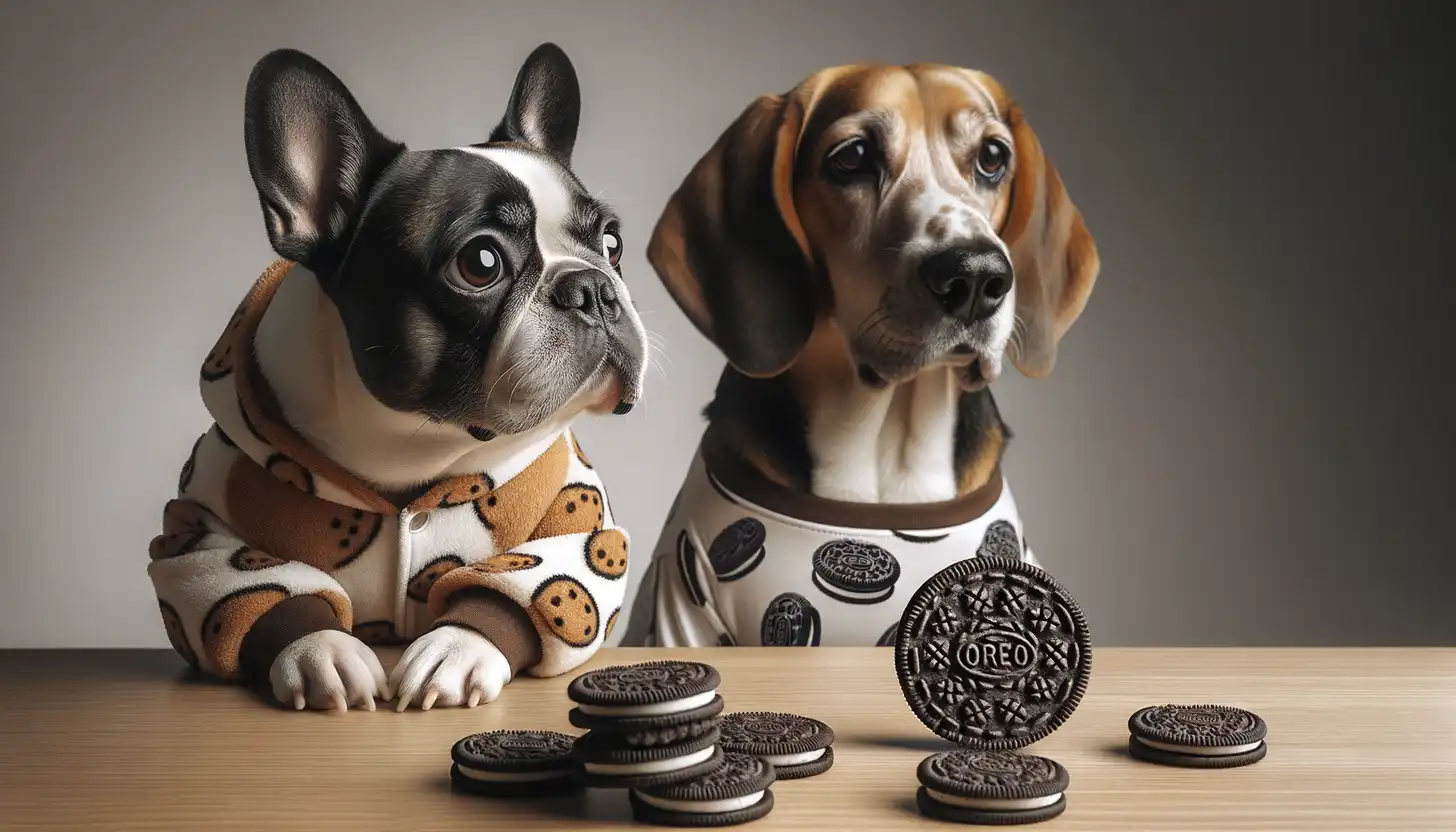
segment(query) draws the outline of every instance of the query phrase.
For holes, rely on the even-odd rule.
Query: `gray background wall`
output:
[[[626,271],[650,327],[665,338],[670,358],[631,417],[588,423],[580,431],[643,551],[655,537],[696,441],[720,360],[664,293],[642,255],[652,221],[686,170],[755,94],[784,90],[818,67],[847,62],[936,60],[989,70],[1020,97],[1101,246],[1103,275],[1050,380],[1003,379],[996,394],[1017,436],[1006,464],[1039,555],[1087,607],[1099,644],[1454,644],[1451,380],[1453,275],[1446,245],[1452,187],[1451,57],[1440,57],[1434,22],[1418,19],[1421,4],[1105,2],[643,2],[3,3],[0,13],[0,647],[166,645],[145,572],[146,547],[192,440],[209,422],[196,394],[196,367],[269,254],[241,143],[241,97],[252,62],[285,44],[311,52],[341,75],[383,129],[417,147],[478,142],[498,117],[519,62],[540,40],[557,40],[577,62],[586,100],[576,169],[626,215]]]

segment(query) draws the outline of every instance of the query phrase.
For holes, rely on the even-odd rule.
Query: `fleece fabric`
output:
[[[470,627],[497,645],[516,672],[550,677],[571,670],[589,659],[610,634],[623,601],[630,538],[614,521],[601,480],[569,430],[488,469],[435,482],[406,505],[397,505],[318,451],[288,426],[251,349],[258,322],[293,264],[280,260],[268,268],[243,300],[201,368],[201,394],[215,424],[197,440],[180,474],[178,496],[164,507],[161,533],[151,542],[149,570],[170,644],[189,663],[226,680],[264,680],[277,653],[299,637],[324,629],[346,630],[369,644],[404,643],[442,624]]]

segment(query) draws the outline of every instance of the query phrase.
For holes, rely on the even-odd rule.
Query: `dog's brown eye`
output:
[[[1009,153],[1007,146],[998,139],[990,139],[983,144],[979,152],[976,163],[977,172],[984,178],[993,183],[998,182],[1004,174]]]
[[[865,140],[856,138],[848,141],[838,146],[829,154],[828,161],[835,172],[844,175],[850,175],[862,172],[870,166],[871,160],[870,148]]]
[[[456,268],[464,288],[471,290],[481,290],[489,287],[497,282],[503,274],[503,260],[499,252],[486,237],[474,239],[464,247],[456,257]]]
[[[614,223],[608,227],[602,238],[603,251],[612,266],[615,267],[619,264],[623,247],[620,232]]]

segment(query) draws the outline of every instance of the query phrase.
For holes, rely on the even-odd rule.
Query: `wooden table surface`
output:
[[[0,829],[139,830],[433,830],[623,828],[631,822],[624,792],[595,790],[556,801],[500,802],[450,792],[448,747],[465,733],[509,727],[575,731],[567,721],[566,677],[516,680],[496,703],[467,709],[326,713],[281,711],[248,691],[186,678],[175,655],[156,651],[0,651]],[[1456,829],[1456,649],[1100,649],[1096,650],[1093,679],[1081,706],[1061,730],[1029,749],[1063,763],[1072,775],[1065,815],[1034,828],[1050,830],[1301,830],[1383,832]],[[703,651],[605,649],[588,667],[673,656],[706,660],[720,669],[729,710],[783,710],[819,717],[837,729],[836,766],[821,777],[775,784],[776,808],[748,829],[953,829],[918,816],[914,804],[918,761],[947,746],[916,721],[899,694],[889,649],[728,648]],[[1220,771],[1175,769],[1134,762],[1125,752],[1127,716],[1140,706],[1168,702],[1215,702],[1247,707],[1269,723],[1269,756],[1256,766]]]

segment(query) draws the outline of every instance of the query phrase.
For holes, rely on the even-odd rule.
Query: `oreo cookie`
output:
[[[613,737],[591,732],[576,740],[572,752],[576,779],[583,785],[598,788],[640,788],[668,784],[690,779],[715,770],[723,763],[723,752],[717,745],[719,733],[716,728],[696,738],[674,744],[634,748],[618,746]]]
[[[1074,712],[1086,688],[1091,671],[1091,645],[1089,629],[1080,607],[1062,585],[1040,568],[1022,561],[999,558],[975,558],[951,565],[928,580],[910,599],[897,631],[894,659],[902,692],[913,713],[938,736],[974,750],[1001,750],[1024,747],[1052,733]]]
[[[1013,525],[1005,520],[997,520],[990,524],[983,535],[982,541],[977,550],[976,557],[1002,557],[1019,561],[1023,556],[1023,546]]]
[[[1165,705],[1140,709],[1129,718],[1129,752],[1134,758],[1163,765],[1197,768],[1230,768],[1256,763],[1267,755],[1267,725],[1259,716],[1243,709],[1216,705]]]
[[[776,780],[775,767],[762,758],[745,754],[725,753],[721,766],[711,772],[673,784],[633,788],[629,797],[634,819],[642,823],[680,827],[717,827],[734,825],[760,819],[772,810],[774,798],[770,787]]]
[[[699,561],[696,550],[686,530],[679,533],[677,540],[677,557],[679,572],[690,600],[696,606],[705,606],[707,596],[699,569]]]
[[[834,758],[832,747],[835,737],[832,727],[817,720],[797,715],[769,712],[741,712],[723,716],[720,727],[720,745],[726,752],[754,755],[765,759],[772,764],[779,780],[797,779],[821,774],[832,767]]]
[[[968,824],[997,825],[1027,824],[1048,820],[1062,814],[1066,807],[1065,791],[1069,783],[1068,773],[1063,766],[1047,758],[1010,751],[981,751],[959,749],[937,753],[923,760],[916,772],[921,785],[917,792],[917,806],[924,815],[935,819]]]
[[[715,695],[705,705],[687,710],[653,715],[630,717],[616,717],[584,712],[581,707],[573,708],[567,716],[572,725],[591,731],[604,739],[609,736],[619,745],[627,747],[649,747],[674,744],[699,738],[718,727],[720,714],[724,708],[724,699],[719,695]]]
[[[775,597],[764,612],[761,628],[761,645],[766,646],[818,646],[821,638],[820,626],[821,622],[818,610],[804,596],[791,592],[786,592]]]
[[[765,555],[766,529],[760,521],[751,517],[745,517],[729,525],[718,534],[710,545],[707,553],[709,562],[720,582],[730,582],[738,580],[747,575],[761,563]]]
[[[605,667],[579,675],[568,685],[567,696],[578,705],[576,710],[587,716],[619,719],[681,715],[709,706],[717,696],[716,690],[721,682],[720,674],[712,666],[698,662],[675,660],[661,660],[636,664]]]
[[[844,539],[830,542],[819,547],[814,554],[812,579],[815,586],[830,598],[849,604],[873,604],[886,601],[892,594],[902,571],[898,562],[887,550],[874,544],[852,539]]]
[[[470,735],[456,742],[451,750],[451,778],[453,786],[468,793],[497,797],[532,796],[558,793],[576,787],[571,756],[575,738],[558,732],[502,730]]]

